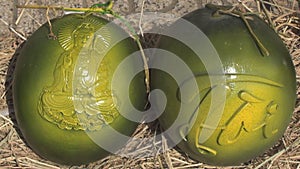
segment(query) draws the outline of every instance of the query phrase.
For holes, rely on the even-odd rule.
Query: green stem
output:
[[[15,7],[20,8],[37,9],[53,9],[66,11],[83,12],[93,12],[97,13],[105,11],[101,8],[72,8],[57,6],[47,6],[31,5],[18,5]]]
[[[131,33],[139,48],[142,56],[144,66],[145,78],[146,90],[149,95],[150,89],[150,77],[149,68],[146,55],[145,54],[139,37],[132,26],[130,25],[128,21],[119,15],[114,13],[113,12],[113,16],[114,16],[119,19],[124,23]]]

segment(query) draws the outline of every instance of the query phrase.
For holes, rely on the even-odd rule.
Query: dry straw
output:
[[[242,165],[227,168],[237,168],[276,169],[280,168],[285,169],[300,169],[300,104],[299,100],[300,68],[300,21],[299,2],[295,0],[244,0],[240,1],[234,0],[229,1],[221,0],[193,0],[185,1],[181,0],[163,1],[138,1],[128,0],[126,1],[116,1],[115,10],[122,14],[139,13],[142,15],[144,10],[148,10],[171,13],[180,16],[197,8],[202,7],[206,3],[210,2],[218,4],[230,4],[238,5],[248,12],[256,12],[263,18],[272,25],[285,43],[291,54],[296,68],[297,76],[298,94],[296,106],[293,117],[287,130],[284,135],[277,144],[260,156]],[[13,5],[20,4],[25,5],[35,3],[42,5],[52,5],[50,1],[39,0],[32,2],[29,0],[11,1],[1,2],[2,10],[10,10],[0,15],[0,26],[1,30],[0,45],[0,167],[9,168],[79,168],[74,166],[62,166],[45,160],[39,157],[25,144],[16,130],[18,130],[15,121],[14,116],[9,115],[8,107],[12,107],[10,90],[11,84],[11,73],[14,61],[12,57],[19,45],[35,30],[43,23],[46,22],[45,10],[36,11],[25,9],[16,10]],[[167,151],[162,154],[158,153],[153,157],[129,158],[124,158],[117,156],[111,156],[96,162],[80,167],[83,168],[170,168],[178,169],[191,168],[218,168],[193,161],[183,154],[179,153],[174,149],[167,150],[166,139],[159,142],[155,142],[150,146],[142,142],[131,142],[121,151],[129,151],[132,147],[136,148],[138,152],[144,153],[157,152],[162,149]],[[153,137],[160,129],[159,124],[155,122],[150,124],[143,124],[139,126],[133,137],[142,138]],[[76,7],[86,7],[94,3],[88,0],[79,0],[71,4],[65,2],[55,1],[55,6]],[[155,44],[157,37],[149,37],[145,36],[146,46],[150,46]],[[62,14],[58,11],[50,11],[50,16],[55,17]],[[143,20],[140,18],[137,28],[142,32],[141,24]]]

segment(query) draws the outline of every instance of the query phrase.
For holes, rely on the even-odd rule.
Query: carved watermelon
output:
[[[245,22],[239,17],[218,12],[216,8],[205,7],[188,14],[182,18],[196,26],[209,39],[219,56],[224,74],[210,74],[205,63],[200,59],[212,57],[210,49],[202,46],[208,46],[205,41],[194,39],[195,35],[188,35],[193,31],[189,28],[183,29],[184,35],[190,37],[193,45],[199,47],[201,57],[197,55],[189,45],[173,37],[163,35],[160,41],[159,48],[170,52],[177,56],[191,69],[192,75],[182,75],[185,79],[176,82],[172,75],[154,68],[151,73],[151,83],[152,89],[161,89],[165,94],[168,101],[165,110],[159,119],[160,123],[171,141],[181,140],[177,145],[179,149],[195,160],[209,164],[221,166],[236,165],[249,160],[263,153],[281,138],[289,123],[294,108],[296,96],[296,87],[295,70],[289,53],[279,37],[267,24],[255,15],[247,15],[247,21],[252,29],[247,28]],[[171,62],[162,55],[155,55],[151,60],[152,65]],[[213,97],[211,92],[224,90],[225,97]],[[221,78],[225,81],[211,85],[211,78]],[[167,30],[178,30],[180,24],[176,23]],[[249,31],[253,31],[255,35],[263,46],[262,47]],[[192,86],[193,79],[198,86],[196,91]],[[179,65],[168,65],[175,68],[180,69]],[[185,98],[179,97],[184,92]],[[197,104],[192,103],[198,99]],[[183,112],[185,106],[187,111]],[[265,52],[264,47],[269,53]]]
[[[17,59],[17,63],[14,75],[13,93],[14,105],[17,121],[21,131],[28,145],[39,155],[49,160],[64,164],[77,165],[91,162],[106,157],[110,153],[98,145],[90,136],[93,136],[103,142],[113,146],[116,150],[127,142],[114,138],[108,127],[129,137],[135,130],[137,123],[126,119],[118,112],[118,107],[124,107],[125,112],[128,105],[124,105],[123,96],[130,95],[132,103],[137,109],[144,109],[146,94],[143,73],[136,77],[131,83],[130,90],[122,89],[123,81],[114,84],[119,90],[112,89],[112,77],[119,63],[132,53],[138,51],[137,45],[124,30],[102,18],[93,15],[69,14],[51,21],[53,32],[55,36],[49,37],[49,25],[45,24],[35,31],[22,48],[20,54]],[[122,72],[122,77],[128,77],[128,72],[132,72],[143,66],[141,61],[137,60],[130,65],[127,70]]]

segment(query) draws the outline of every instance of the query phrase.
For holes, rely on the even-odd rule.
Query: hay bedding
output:
[[[45,10],[16,10],[14,7],[18,0],[11,1],[1,0],[0,31],[0,121],[0,167],[7,168],[174,168],[178,169],[189,168],[216,168],[192,160],[173,149],[168,150],[162,154],[157,153],[154,157],[143,157],[144,154],[157,152],[161,149],[167,149],[165,140],[151,144],[131,142],[121,151],[129,151],[135,147],[140,153],[134,158],[126,158],[113,155],[99,161],[83,166],[64,166],[53,163],[40,158],[28,147],[20,137],[12,109],[11,93],[10,89],[11,85],[11,76],[15,59],[13,55],[22,42],[36,30],[41,24],[46,22]],[[297,73],[298,97],[293,117],[287,130],[280,141],[262,155],[240,166],[230,167],[225,168],[269,168],[300,169],[300,101],[300,38],[300,20],[299,3],[295,0],[271,0],[265,3],[267,6],[272,7],[270,11],[261,15],[267,20],[266,16],[268,16],[276,30],[287,46],[293,58]],[[169,13],[179,16],[201,7],[208,2],[212,2],[216,4],[227,4],[231,3],[236,4],[240,2],[236,0],[229,1],[221,0],[191,0],[187,1],[183,0],[162,1],[146,0],[143,7],[144,11],[156,11]],[[19,4],[29,4],[56,5],[68,7],[87,7],[94,3],[89,0],[77,0],[72,3],[64,1],[59,1],[37,0],[33,1],[27,0],[20,0]],[[132,13],[140,13],[142,6],[142,0],[136,1],[129,0],[125,1],[116,1],[115,10],[124,15]],[[141,124],[136,131],[134,136],[140,138],[151,137],[155,133],[160,131],[159,124],[156,122],[149,124]],[[262,12],[262,9],[257,5],[259,0],[243,0],[240,4],[249,11]],[[155,44],[157,37],[146,37],[147,45],[150,46]],[[62,14],[60,11],[50,11],[49,16],[53,18]]]

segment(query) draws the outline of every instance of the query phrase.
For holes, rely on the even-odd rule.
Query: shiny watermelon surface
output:
[[[216,14],[217,9],[205,7],[188,14],[182,18],[195,26],[205,34],[217,52],[223,68],[224,74],[209,74],[204,63],[187,44],[168,36],[163,36],[160,41],[159,48],[171,52],[181,59],[190,69],[193,75],[179,82],[175,81],[170,74],[157,69],[151,70],[151,88],[156,89],[161,89],[165,94],[168,101],[165,110],[159,119],[164,130],[168,130],[177,119],[177,124],[168,136],[170,140],[182,139],[177,145],[180,150],[197,161],[219,166],[238,165],[260,155],[273,145],[281,138],[289,123],[294,109],[296,94],[296,85],[295,70],[290,56],[285,46],[277,34],[262,20],[254,15],[247,15],[247,21],[252,29],[247,28],[245,22],[239,17],[227,14]],[[225,95],[225,100],[213,98],[212,92],[219,87],[223,88]],[[179,117],[182,106],[195,106],[190,104],[196,97],[199,101],[191,112],[185,112]],[[150,59],[154,64],[169,61],[160,55],[156,55]],[[212,77],[220,77],[224,78],[224,82],[212,85],[210,81]],[[183,102],[178,94],[184,89],[188,101]],[[191,79],[195,79],[198,86],[197,91],[190,87]],[[257,39],[268,52],[268,54],[264,53],[261,46],[257,43]],[[211,110],[211,104],[224,108]],[[201,42],[197,43],[204,53],[210,53],[201,47]],[[208,124],[207,119],[213,119]],[[253,31],[256,38],[249,31]],[[184,118],[190,119],[184,122]]]
[[[112,128],[123,135],[130,136],[133,132],[138,123],[126,119],[118,112],[118,107],[127,107],[122,100],[123,96],[129,95],[132,103],[137,109],[143,109],[145,102],[145,95],[144,78],[142,74],[133,80],[129,90],[123,89],[123,82],[119,80],[117,84],[112,84],[112,77],[119,64],[132,53],[138,51],[137,45],[124,30],[102,18],[93,15],[75,14],[69,14],[51,21],[53,32],[55,36],[49,37],[50,28],[49,24],[45,24],[35,31],[22,48],[17,60],[16,68],[14,74],[13,94],[15,113],[19,127],[28,145],[39,155],[48,160],[63,164],[74,165],[85,164],[106,157],[110,152],[97,144],[90,136],[95,136],[102,141],[119,148],[126,143],[112,136],[107,128]],[[142,62],[132,63],[120,76],[127,78],[129,72],[135,72]],[[112,89],[112,85],[116,86],[119,90]]]

